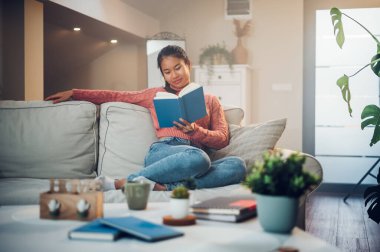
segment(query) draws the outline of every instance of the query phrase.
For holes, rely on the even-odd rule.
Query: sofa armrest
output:
[[[299,153],[306,156],[306,160],[304,165],[304,169],[309,172],[311,173],[320,176],[323,180],[323,171],[322,167],[320,163],[315,157],[311,155],[306,153],[301,152]],[[297,152],[296,151],[288,149],[279,148],[275,148],[275,150],[278,150],[282,152],[285,158],[286,157],[287,157],[293,153]]]

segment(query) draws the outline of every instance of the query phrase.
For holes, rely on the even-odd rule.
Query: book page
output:
[[[196,83],[191,83],[189,84],[184,88],[180,91],[178,96],[180,97],[185,95],[200,87],[200,85]]]
[[[178,99],[178,96],[174,94],[166,92],[157,92],[155,98],[153,99]]]

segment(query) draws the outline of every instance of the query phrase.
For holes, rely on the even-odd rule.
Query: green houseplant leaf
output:
[[[365,190],[364,195],[365,199],[366,198],[365,202],[365,206],[369,205],[367,211],[369,217],[377,223],[379,224],[380,222],[380,185],[376,185],[378,186],[369,187]]]
[[[373,105],[367,105],[362,112],[361,117],[362,120],[361,125],[362,130],[366,127],[370,126],[374,126],[374,133],[370,143],[370,147],[371,146],[377,143],[380,139],[380,108],[376,105],[371,104]]]
[[[369,204],[367,211],[368,214],[370,219],[374,220],[375,222],[379,224],[380,223],[380,167],[379,170],[377,177],[377,181],[379,185],[369,187],[364,191],[365,205]]]
[[[334,29],[334,33],[336,37],[336,41],[340,48],[342,48],[345,41],[345,37],[343,27],[342,21],[341,19],[342,15],[341,11],[337,8],[333,7],[330,11],[331,18]]]
[[[380,77],[380,53],[378,52],[371,60],[371,68],[374,73],[379,77]]]
[[[349,87],[349,77],[346,75],[344,75],[337,80],[337,84],[341,90],[342,96],[344,100],[347,104],[348,106],[348,110],[351,117],[352,117],[352,109],[350,104],[351,96],[351,95]]]

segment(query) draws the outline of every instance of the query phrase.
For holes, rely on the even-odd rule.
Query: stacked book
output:
[[[191,206],[190,210],[198,219],[213,220],[217,221],[234,222],[239,222],[256,216],[256,201],[251,194],[246,196],[222,197],[218,197],[214,198],[195,204]]]

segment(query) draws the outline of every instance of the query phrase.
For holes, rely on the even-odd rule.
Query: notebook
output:
[[[70,239],[91,240],[113,241],[120,237],[122,233],[121,231],[103,224],[100,221],[100,219],[96,219],[96,220],[69,231],[68,236]]]
[[[113,228],[120,230],[126,233],[144,240],[150,242],[168,239],[177,237],[185,235],[183,233],[175,229],[158,224],[154,223],[132,216],[126,217],[118,217],[106,218],[100,219],[101,223]]]

